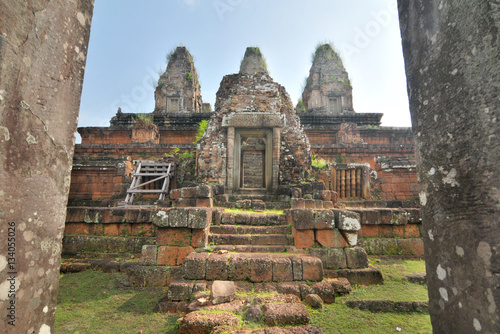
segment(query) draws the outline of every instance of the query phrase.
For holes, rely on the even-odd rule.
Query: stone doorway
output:
[[[272,131],[267,129],[236,129],[235,134],[235,143],[234,150],[235,162],[234,185],[238,185],[236,190],[262,190],[269,189],[272,184]]]

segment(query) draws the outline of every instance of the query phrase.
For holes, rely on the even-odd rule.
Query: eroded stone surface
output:
[[[3,242],[15,231],[15,265],[0,272],[0,305],[4,311],[10,306],[8,272],[16,272],[12,281],[15,292],[15,319],[4,318],[2,328],[15,329],[6,323],[12,319],[16,332],[53,332],[59,274],[61,248],[70,178],[79,106],[93,7],[93,0],[71,2],[57,0],[29,2],[2,1],[0,13],[0,150],[0,182],[2,186],[0,193],[0,219],[2,223],[0,231]]]
[[[398,1],[403,50],[405,59],[411,116],[416,143],[417,169],[419,180],[428,287],[430,300],[429,307],[434,333],[489,333],[500,332],[500,288],[500,267],[498,218],[500,214],[500,152],[499,137],[500,101],[497,96],[500,83],[500,60],[498,54],[500,42],[497,32],[500,26],[498,5],[477,0],[446,0],[437,2],[420,1]]]

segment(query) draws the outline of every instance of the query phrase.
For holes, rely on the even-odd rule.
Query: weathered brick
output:
[[[323,268],[321,260],[319,258],[310,256],[303,256],[302,258],[303,274],[303,280],[305,281],[309,280],[310,281],[321,281],[323,278]]]
[[[272,280],[275,282],[280,282],[293,281],[293,274],[292,263],[290,259],[286,257],[274,257],[271,259],[272,263]]]
[[[334,229],[335,227],[335,217],[333,211],[329,210],[320,210],[314,212],[314,228],[318,230],[327,229]]]
[[[206,247],[208,243],[209,228],[208,227],[204,229],[192,229],[191,244],[191,246],[196,248],[199,247]]]
[[[407,238],[417,238],[421,237],[420,228],[420,226],[416,224],[409,224],[404,226],[404,237]]]
[[[205,279],[206,275],[206,262],[210,254],[208,253],[193,253],[185,257],[183,267],[184,265],[184,278],[190,280],[201,280]]]
[[[292,232],[294,237],[294,241],[295,247],[302,249],[305,248],[313,247],[315,243],[313,242],[315,241],[314,234],[314,230],[298,230],[292,227]]]
[[[313,210],[307,209],[292,209],[288,211],[288,214],[290,214],[292,218],[292,225],[298,230],[310,230],[314,229],[314,215]]]
[[[228,280],[228,256],[226,255],[215,254],[211,254],[208,258],[206,262],[206,280]]]
[[[355,247],[351,248],[345,248],[344,250],[346,255],[347,263],[347,267],[351,269],[358,269],[367,268],[368,266],[368,260],[367,255],[365,251],[362,247]]]
[[[255,282],[268,282],[272,281],[273,274],[271,258],[267,255],[253,254],[250,260],[250,266],[251,274],[250,281]]]
[[[212,198],[213,196],[213,191],[211,186],[207,185],[200,185],[196,187],[196,196],[200,198]]]
[[[344,210],[334,210],[335,214],[336,224],[338,229],[348,231],[358,231],[361,229],[360,218],[359,214],[355,212]]]
[[[213,206],[213,199],[211,198],[197,198],[196,201],[196,206],[199,207],[208,208],[212,208]]]
[[[209,226],[211,219],[212,215],[211,213],[211,209],[207,208],[191,208],[189,209],[188,220],[188,227],[192,228],[193,229],[203,229]]]
[[[293,209],[305,209],[305,203],[303,199],[299,198],[292,198],[290,202],[292,210]]]
[[[197,188],[195,187],[183,187],[185,188],[181,188],[181,198],[185,199],[190,198],[196,198],[197,196]]]
[[[362,229],[358,232],[358,236],[364,238],[374,238],[379,237],[380,231],[380,227],[377,225],[362,225]]]
[[[144,265],[154,265],[156,264],[157,256],[157,250],[158,246],[156,245],[143,245],[142,248],[140,259],[140,263]]]
[[[170,228],[158,228],[157,232],[156,241],[158,245],[179,246],[189,246],[191,243],[191,233],[190,229],[186,228]]]

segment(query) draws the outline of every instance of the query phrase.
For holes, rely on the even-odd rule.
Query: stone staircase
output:
[[[292,233],[292,228],[288,223],[284,214],[237,213],[227,212],[223,212],[219,225],[210,226],[209,244],[213,245],[216,251],[223,250],[234,252],[249,252],[253,253],[262,252],[266,253],[275,252],[284,252],[291,251],[294,243]]]

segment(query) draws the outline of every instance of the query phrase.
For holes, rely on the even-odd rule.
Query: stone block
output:
[[[324,303],[321,297],[316,294],[308,294],[305,298],[304,300],[305,304],[309,306],[314,309],[318,309],[322,310],[324,306]]]
[[[361,224],[364,225],[376,225],[380,224],[379,211],[380,210],[363,210],[361,214]]]
[[[304,204],[306,209],[316,209],[316,200],[310,199],[304,199]]]
[[[235,223],[235,213],[225,212],[223,212],[221,218],[221,224],[234,225]]]
[[[156,210],[152,215],[151,219],[152,219],[153,226],[154,225],[158,227],[170,227],[169,214],[170,210]]]
[[[424,251],[423,240],[420,238],[410,238],[412,239],[407,239],[397,240],[399,241],[399,245],[402,251],[403,255],[407,255],[422,256],[424,255]]]
[[[338,201],[339,197],[339,194],[337,192],[333,191],[331,191],[331,200],[334,206]]]
[[[189,209],[183,208],[173,208],[168,211],[168,215],[169,227],[189,227],[189,222],[188,215]]]
[[[169,268],[162,266],[151,266],[133,265],[126,268],[127,279],[133,286],[142,287],[152,287],[157,286],[159,287],[164,286],[168,283],[169,277]]]
[[[335,228],[335,217],[333,211],[329,210],[320,210],[318,211],[314,211],[314,227],[316,230],[320,230],[329,229],[331,230]]]
[[[405,225],[393,225],[393,236],[396,238],[404,238],[405,230]]]
[[[206,262],[206,276],[205,274],[207,280],[228,280],[228,256],[220,254],[211,254],[208,258]]]
[[[300,230],[310,230],[314,229],[314,215],[313,210],[307,209],[292,209],[288,211],[288,214],[290,214],[292,218],[292,224],[295,229]]]
[[[208,208],[212,208],[213,206],[213,199],[211,198],[197,198],[196,201],[196,206],[199,207]]]
[[[165,227],[161,227],[157,229],[156,243],[159,245],[178,246],[189,246],[191,243],[191,230],[187,228],[177,228]]]
[[[342,269],[347,267],[346,257],[343,249],[339,248],[310,248],[309,251],[311,255],[320,258],[322,262],[325,269]]]
[[[197,191],[196,187],[183,187],[185,188],[181,188],[181,198],[196,198],[197,196]]]
[[[210,223],[212,215],[211,210],[212,209],[204,208],[190,208],[188,212],[188,227],[194,229],[204,229],[208,227]]]
[[[215,225],[220,225],[222,220],[222,215],[224,211],[223,209],[219,208],[213,208],[212,211],[212,224]]]
[[[196,187],[196,196],[199,198],[212,198],[213,196],[213,191],[212,186],[208,185],[200,185]]]
[[[167,265],[172,266],[181,265],[186,257],[190,254],[194,252],[194,249],[190,246],[185,247],[169,246],[161,246],[158,248],[157,265]]]
[[[408,224],[415,224],[422,223],[421,214],[421,210],[417,208],[410,208],[405,210],[407,213]]]
[[[404,237],[407,238],[420,238],[421,236],[420,230],[420,226],[416,224],[409,224],[404,226]]]
[[[345,248],[344,250],[346,255],[347,263],[347,267],[351,269],[358,269],[367,268],[368,266],[368,260],[367,255],[365,251],[362,247],[355,247],[351,248]]]
[[[284,282],[277,284],[276,289],[277,287],[277,292],[281,294],[289,294],[294,295],[300,298],[301,294],[300,293],[300,287],[298,283],[294,282]],[[293,263],[293,259],[290,259],[292,263]]]
[[[358,232],[358,237],[363,238],[375,238],[379,237],[380,229],[378,225],[362,225],[362,229]]]
[[[305,209],[305,203],[303,199],[299,198],[292,198],[290,202],[291,204],[291,208],[294,209]]]
[[[157,252],[157,245],[143,245],[142,247],[140,259],[140,263],[143,265],[154,265],[156,264]]]
[[[315,209],[322,210],[323,208],[323,201],[321,200],[315,200]]]
[[[249,257],[238,254],[233,254],[230,259],[228,267],[228,278],[237,281],[244,281],[249,280],[251,276],[250,259]]]
[[[344,277],[349,281],[351,285],[368,285],[383,284],[383,277],[381,271],[373,267],[369,267],[364,269],[346,269],[337,271],[338,277]]]
[[[382,238],[392,238],[394,237],[393,230],[393,225],[380,225],[379,228],[379,236]]]
[[[302,281],[303,279],[303,268],[302,261],[301,257],[297,256],[291,256],[289,257],[291,261],[292,267],[293,280],[296,281]]]
[[[90,228],[89,224],[85,223],[66,223],[64,233],[66,235],[89,235],[90,229]]]
[[[346,231],[358,231],[361,229],[360,218],[359,214],[355,212],[344,210],[334,210],[337,227],[338,229]]]
[[[344,277],[341,277],[337,278],[333,278],[325,280],[334,288],[334,290],[337,295],[342,295],[350,293],[352,291],[352,287],[349,281],[349,280]]]
[[[302,256],[303,278],[304,281],[321,281],[323,278],[323,269],[322,262],[319,258],[311,256]]]
[[[267,255],[259,255],[255,254],[251,256],[250,265],[251,274],[250,281],[253,282],[268,282],[272,281],[272,273],[273,275],[271,258]]]
[[[405,211],[398,209],[379,209],[380,224],[395,225],[403,225],[407,224],[408,220],[408,216]]]
[[[284,282],[293,281],[293,274],[292,263],[290,259],[286,257],[274,257],[271,259],[272,263],[272,281],[277,282]]]
[[[234,300],[236,296],[236,291],[235,287],[234,282],[230,281],[215,280],[212,285],[211,290],[211,302],[215,305],[224,303],[228,303]]]
[[[181,189],[174,189],[170,191],[170,199],[172,200],[176,200],[181,198]]]
[[[260,212],[261,212],[265,211],[266,207],[266,205],[264,201],[260,200],[252,200],[252,207],[253,211]]]
[[[208,253],[192,253],[184,259],[184,278],[188,280],[204,280],[206,276],[206,262],[210,254]]]
[[[291,304],[287,303],[268,303],[263,306],[263,316],[265,324],[269,326],[290,326],[305,325],[310,322],[310,317],[309,313],[304,305],[299,303],[295,303]]]
[[[322,282],[315,283],[311,285],[312,290],[314,294],[318,295],[323,301],[326,304],[330,304],[335,302],[335,295],[336,295],[334,287],[328,282],[326,281],[320,281]]]
[[[315,242],[314,230],[298,230],[293,227],[292,226],[292,231],[294,239],[294,244],[296,248],[302,249],[312,247],[314,246]]]
[[[167,293],[167,299],[173,301],[187,301],[191,299],[193,292],[193,284],[192,282],[182,281],[175,281],[171,283],[170,284]]]
[[[326,209],[332,209],[334,207],[334,203],[331,201],[324,201],[323,204],[323,208]]]
[[[320,196],[321,200],[326,201],[331,201],[331,192],[328,190],[324,190],[320,191]]]
[[[358,243],[358,236],[357,232],[342,231],[342,233],[349,246],[356,246]]]
[[[208,317],[206,312],[195,311],[187,314],[182,318],[179,329],[179,334],[192,334],[211,333],[215,333],[214,329],[219,327],[222,328],[226,326],[230,328],[236,327],[240,325],[240,321],[234,314],[227,312],[211,313]]]
[[[180,208],[185,208],[196,207],[197,201],[197,199],[195,198],[182,198],[180,199],[175,201],[175,207]]]
[[[191,242],[191,246],[195,248],[202,247],[206,247],[208,244],[209,229],[208,227],[204,229],[192,229]]]

